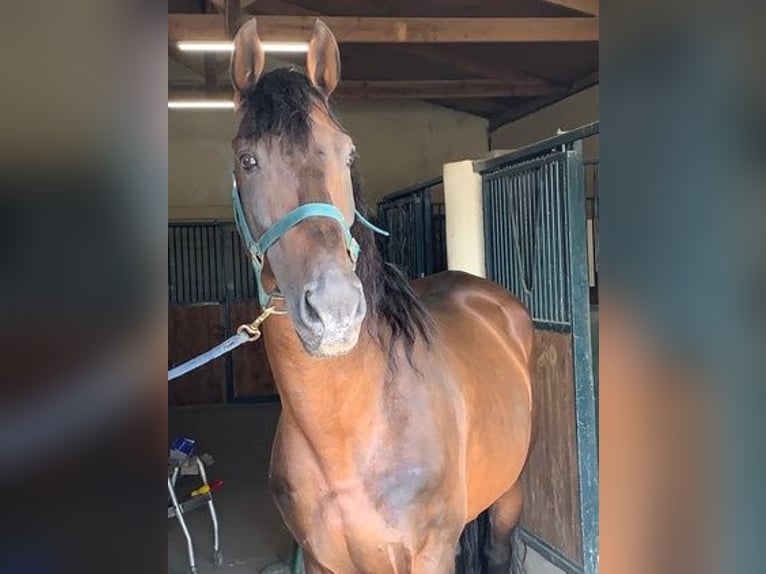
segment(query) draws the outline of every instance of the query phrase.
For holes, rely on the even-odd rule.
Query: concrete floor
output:
[[[184,436],[197,440],[197,454],[209,452],[216,461],[208,470],[208,480],[224,479],[224,489],[213,493],[220,526],[221,549],[224,557],[224,566],[216,569],[212,563],[212,527],[206,507],[195,510],[186,517],[194,544],[199,574],[257,574],[265,567],[288,557],[291,546],[291,536],[284,526],[267,488],[267,472],[272,439],[280,408],[278,404],[258,404],[243,406],[222,406],[174,409],[169,413],[169,437]],[[188,570],[185,540],[178,521],[174,519],[168,521],[168,574],[182,574]],[[552,566],[530,549],[526,561],[527,574],[560,574],[561,570]],[[191,491],[198,483],[192,478],[184,476],[178,486],[188,485]]]

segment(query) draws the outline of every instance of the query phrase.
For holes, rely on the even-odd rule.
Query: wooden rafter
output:
[[[221,14],[224,14],[226,9],[226,0],[207,0],[207,3],[214,8],[213,12]],[[255,0],[240,0],[241,10],[244,14],[250,6],[255,3]]]
[[[508,82],[486,79],[475,80],[438,80],[416,81],[349,81],[341,84],[339,95],[350,97],[396,98],[463,98],[486,97],[536,97],[542,95],[549,95],[556,92],[548,84],[535,80]]]
[[[269,15],[273,14],[297,16],[324,16],[323,14],[307,9],[284,0],[252,0],[244,10],[248,14],[254,15],[259,14]]]
[[[204,65],[205,88],[208,93],[213,94],[217,92],[219,88],[218,83],[218,73],[216,56],[211,54],[206,54],[203,59]]]
[[[481,79],[477,80],[373,81],[358,81],[352,80],[342,81],[335,93],[342,98],[360,99],[403,98],[418,99],[504,97],[532,97],[549,96],[556,93],[548,86],[536,81],[518,82],[508,82]],[[170,93],[174,99],[197,99],[204,96],[200,91],[171,88]],[[232,98],[231,92],[223,91],[216,95],[222,99]],[[204,97],[210,97],[209,93]]]
[[[228,39],[233,39],[238,29],[240,20],[242,16],[240,0],[225,0],[224,12],[226,35]]]
[[[302,7],[286,0],[243,0],[243,12],[251,14],[276,14],[285,15],[316,16],[320,14],[314,11]],[[546,3],[568,8],[579,12],[586,15],[597,16],[599,7],[599,0],[541,0]],[[217,3],[222,3],[224,0],[208,0]]]
[[[438,50],[423,50],[419,45],[394,45],[392,48],[404,54],[421,58],[436,63],[449,65],[464,74],[468,74],[490,79],[514,82],[536,81],[541,85],[547,85],[552,91],[562,87],[553,82],[531,75],[508,66],[499,67],[481,59],[464,55],[459,49],[445,46],[440,46]]]
[[[322,18],[332,30],[339,42],[378,43],[393,43],[530,42],[578,42],[599,41],[598,18],[406,18],[326,17]],[[194,40],[221,41],[226,39],[225,17],[220,15],[200,14],[168,14],[168,41]],[[264,41],[305,41],[309,39],[315,20],[312,16],[259,16],[259,34]]]
[[[424,51],[418,45],[405,44],[391,47],[401,54],[418,57],[432,62],[449,65],[461,73],[492,79],[509,81],[520,80],[536,80],[540,82],[546,81],[506,66],[500,69],[496,66],[488,64],[481,60],[465,56],[457,50],[441,47],[438,51],[428,50]],[[300,16],[326,17],[325,15],[302,7],[285,0],[258,0],[251,2],[246,10],[249,14],[274,14]],[[557,85],[549,83],[550,89],[555,89]]]
[[[564,7],[591,16],[599,16],[599,0],[541,0],[547,4],[549,4]]]
[[[578,92],[593,86],[599,82],[599,74],[597,70],[574,83],[563,93],[540,97],[519,106],[516,106],[490,118],[489,129],[490,133],[507,124],[559,101],[564,97],[571,96]]]

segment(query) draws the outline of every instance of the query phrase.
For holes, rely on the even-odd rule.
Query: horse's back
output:
[[[445,373],[452,378],[462,394],[466,408],[466,464],[469,519],[481,512],[515,483],[525,463],[531,439],[532,413],[532,388],[530,362],[533,350],[534,328],[528,311],[518,299],[499,285],[466,273],[449,271],[414,281],[413,287],[428,309],[434,322],[439,353],[446,364]]]

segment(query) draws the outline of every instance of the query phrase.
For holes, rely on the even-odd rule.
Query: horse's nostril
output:
[[[305,284],[298,306],[298,313],[304,334],[325,341],[343,340],[354,335],[366,313],[366,308],[361,287],[354,279],[340,273],[326,272],[318,278]]]
[[[360,287],[359,294],[359,301],[356,312],[356,317],[359,321],[363,320],[366,314],[366,303],[364,295]]]
[[[321,317],[312,303],[312,298],[315,294],[316,285],[311,284],[305,287],[303,297],[301,301],[300,308],[301,319],[308,326],[316,329],[321,328],[322,324]]]

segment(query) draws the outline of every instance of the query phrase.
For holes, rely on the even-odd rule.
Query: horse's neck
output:
[[[387,358],[368,332],[366,321],[362,327],[357,345],[351,352],[340,357],[320,359],[312,357],[305,352],[288,317],[274,317],[265,325],[264,332],[269,359],[283,406],[283,413],[295,423],[321,459],[326,455],[332,458],[326,462],[341,470],[344,462],[353,465],[354,453],[369,443],[373,419],[379,411],[387,369]]]

